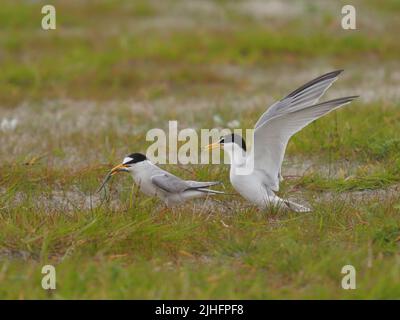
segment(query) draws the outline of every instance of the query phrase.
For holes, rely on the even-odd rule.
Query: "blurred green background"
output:
[[[237,298],[400,298],[400,218],[400,61],[400,0],[353,0],[357,15],[357,30],[341,29],[342,7],[348,1],[260,1],[161,0],[155,1],[77,1],[2,0],[0,6],[0,298],[156,298]],[[127,154],[147,150],[146,132],[153,128],[168,129],[168,120],[178,120],[180,129],[225,127],[250,128],[269,105],[311,79],[334,69],[346,69],[323,99],[351,95],[361,95],[353,103],[311,124],[291,139],[283,165],[284,180],[279,195],[309,205],[314,211],[306,216],[291,212],[257,211],[239,196],[221,197],[190,203],[162,214],[162,203],[137,193],[129,176],[119,176],[112,180],[108,200],[95,192],[107,171]],[[166,165],[166,169],[184,178],[223,181],[228,192],[233,192],[229,182],[228,167],[223,165]],[[57,269],[57,290],[49,292],[40,287],[43,264],[54,264]],[[357,270],[357,290],[346,291],[341,288],[341,267],[351,263]],[[57,30],[41,30],[41,7],[51,3],[56,7]]]
[[[176,94],[200,95],[210,93],[216,94],[250,90],[249,77],[234,73],[235,67],[244,70],[258,69],[270,76],[275,66],[308,69],[318,66],[339,66],[344,69],[350,65],[361,65],[366,68],[370,63],[379,65],[399,59],[400,45],[398,40],[400,0],[375,1],[371,0],[351,1],[357,11],[357,30],[342,30],[341,25],[341,8],[347,1],[262,1],[258,0],[242,1],[180,1],[176,0],[158,1],[110,1],[106,0],[90,1],[67,0],[63,1],[3,0],[0,9],[0,106],[13,106],[25,100],[55,99],[60,98],[105,100],[130,98],[151,99]],[[45,4],[54,4],[57,14],[57,29],[48,31],[41,30],[41,7]]]

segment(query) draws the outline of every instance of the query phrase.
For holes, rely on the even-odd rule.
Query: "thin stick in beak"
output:
[[[106,175],[106,176],[103,181],[101,185],[97,191],[98,194],[104,187],[105,187],[106,183],[110,180],[112,176],[111,171]]]
[[[97,193],[101,191],[105,186],[109,180],[110,180],[112,176],[119,172],[124,171],[124,168],[126,168],[126,165],[122,164],[121,164],[111,169],[111,170],[106,176],[103,181],[97,192]]]

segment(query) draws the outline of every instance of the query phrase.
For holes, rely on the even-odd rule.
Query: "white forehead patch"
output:
[[[125,157],[123,160],[123,164],[127,164],[125,163],[132,161],[133,159],[129,157]]]

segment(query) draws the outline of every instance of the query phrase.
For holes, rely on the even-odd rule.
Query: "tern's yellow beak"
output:
[[[111,169],[110,174],[113,175],[119,172],[128,171],[125,169],[129,167],[124,164],[120,164]]]
[[[219,142],[215,142],[215,143],[210,144],[204,147],[204,150],[210,150],[215,149],[220,147],[220,143]]]

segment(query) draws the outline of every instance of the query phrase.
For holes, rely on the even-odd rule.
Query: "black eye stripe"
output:
[[[235,134],[231,134],[231,135],[224,136],[219,142],[220,143],[235,143],[239,146],[245,151],[246,151],[246,144],[244,140],[241,136]]]

